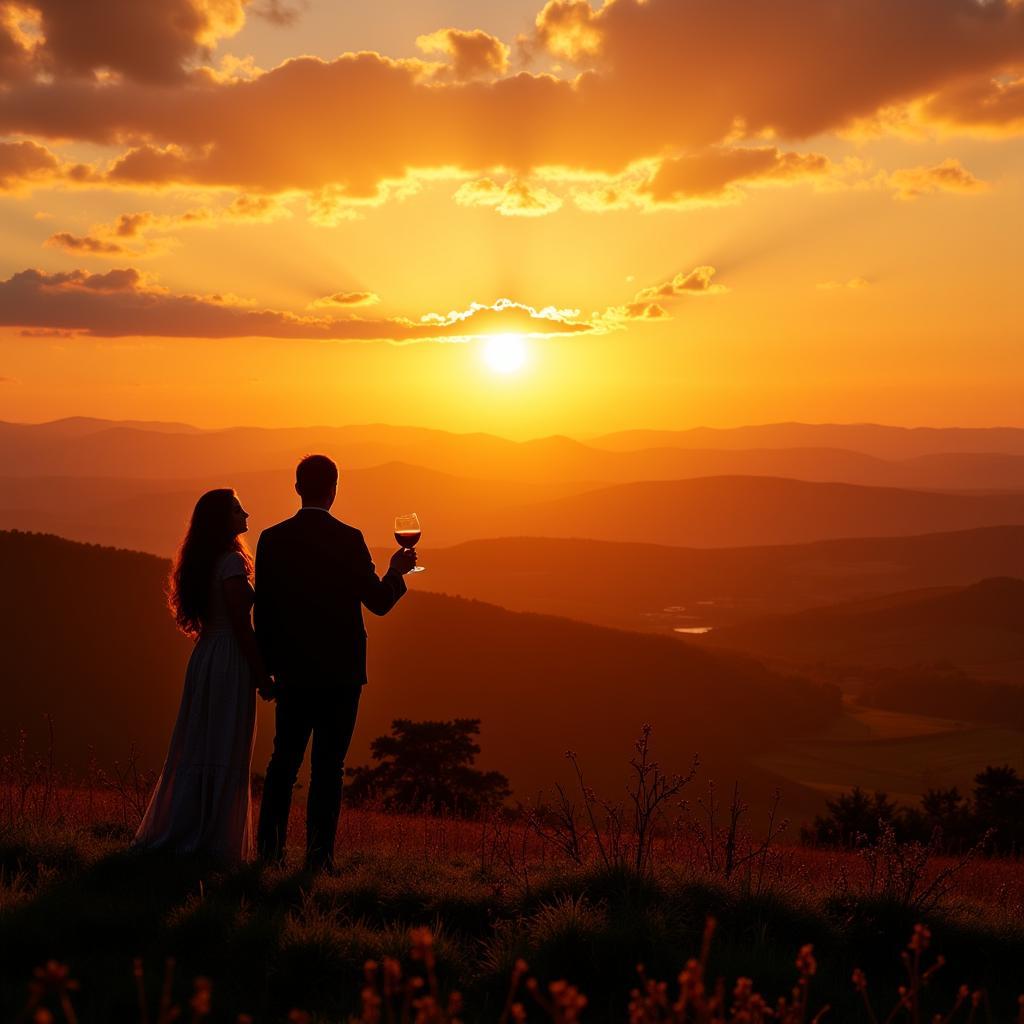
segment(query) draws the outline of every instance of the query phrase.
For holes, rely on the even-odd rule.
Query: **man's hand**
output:
[[[414,548],[400,548],[391,556],[389,570],[404,575],[410,571],[416,565],[417,557],[416,552]]]
[[[272,676],[268,676],[257,686],[257,692],[262,699],[269,702],[275,700],[278,694],[278,685]]]

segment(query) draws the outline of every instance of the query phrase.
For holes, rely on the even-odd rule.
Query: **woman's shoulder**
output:
[[[217,562],[215,569],[215,578],[222,580],[236,576],[248,577],[249,573],[248,563],[240,552],[232,550],[224,553]]]

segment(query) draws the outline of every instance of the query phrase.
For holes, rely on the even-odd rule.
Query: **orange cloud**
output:
[[[593,212],[629,209],[654,210],[664,208],[733,203],[744,199],[745,192],[740,186],[787,185],[812,180],[822,181],[840,172],[826,156],[815,153],[788,152],[771,147],[713,147],[678,157],[640,163],[625,175],[596,187],[580,187],[573,190],[573,198],[579,208]]]
[[[719,199],[734,195],[736,185],[766,182],[794,182],[827,175],[832,169],[831,161],[821,154],[811,153],[784,152],[772,146],[752,148],[715,148],[660,162],[652,177],[641,186],[640,193],[651,198],[656,204],[670,204],[694,198]]]
[[[76,236],[68,232],[58,232],[48,238],[44,244],[55,248],[59,248],[67,252],[103,256],[119,256],[135,252],[128,247],[116,242],[109,241],[93,236]]]
[[[608,0],[596,10],[585,0],[550,0],[540,13],[525,48],[575,62],[612,81],[642,87],[646,110],[638,112],[638,121],[666,112],[667,105],[682,97],[694,100],[685,110],[687,121],[715,129],[715,141],[728,135],[724,117],[751,137],[767,129],[787,138],[803,138],[835,129],[894,103],[925,97],[970,75],[995,74],[1024,59],[1024,6],[1016,0],[945,0],[902,0],[898,5],[882,0],[788,0],[753,4],[745,0]]]
[[[939,124],[952,129],[970,129],[986,134],[1002,135],[1019,134],[1024,130],[1024,73],[1019,67],[1015,72],[999,76],[983,75],[957,81],[943,88],[922,104],[919,115],[922,120]]]
[[[976,193],[987,189],[987,183],[977,178],[954,158],[950,158],[935,166],[899,169],[883,176],[883,182],[896,190],[897,197],[904,200],[914,199],[927,194],[937,192]]]
[[[93,179],[93,171],[84,164],[71,164],[64,161],[46,147],[29,140],[0,142],[0,192],[13,192],[22,191],[35,187],[47,187],[59,182],[86,183]]]
[[[163,252],[176,240],[167,233],[190,227],[208,227],[231,222],[267,223],[291,215],[287,207],[275,197],[240,195],[223,207],[200,207],[175,215],[156,214],[150,211],[122,214],[112,223],[95,225],[86,236],[77,236],[67,232],[58,232],[48,238],[44,244],[72,253],[109,257],[130,256],[134,257],[149,256]],[[163,237],[156,239],[149,237],[150,233],[160,233]]]
[[[723,294],[729,290],[726,286],[712,282],[717,270],[712,265],[701,265],[687,272],[680,272],[661,284],[639,290],[631,302],[606,310],[603,318],[613,323],[625,320],[658,320],[671,319],[670,315],[662,303],[680,296],[715,295]]]
[[[467,31],[453,28],[444,28],[427,35],[420,35],[416,41],[417,47],[424,53],[446,55],[452,62],[443,69],[449,71],[456,80],[465,81],[483,76],[505,75],[508,71],[510,48],[499,39],[480,30]]]
[[[724,285],[712,283],[717,269],[708,265],[701,265],[688,272],[680,272],[668,281],[660,285],[644,289],[637,293],[635,301],[643,301],[658,298],[668,298],[676,296],[698,294],[696,295],[721,294],[728,290]]]
[[[542,49],[557,58],[574,62],[597,56],[601,51],[603,41],[600,17],[587,0],[549,0],[535,19],[535,30],[532,37],[521,37],[519,41],[527,56]]]
[[[372,292],[340,292],[319,298],[310,303],[308,308],[314,309],[319,308],[350,307],[363,306],[377,304],[380,300],[378,295]]]
[[[304,56],[245,81],[187,71],[208,35],[232,31],[241,0],[222,0],[227,14],[204,33],[197,0],[142,5],[121,0],[127,10],[180,9],[188,15],[159,48],[152,74],[177,75],[176,89],[156,89],[133,79],[130,59],[103,58],[121,77],[105,82],[58,75],[52,81],[21,79],[0,94],[0,131],[130,147],[111,170],[110,181],[140,187],[180,184],[235,188],[259,192],[331,190],[332,217],[344,216],[345,200],[377,196],[382,182],[404,180],[421,169],[452,167],[482,178],[500,168],[521,180],[550,165],[615,177],[641,161],[695,158],[688,164],[665,163],[663,187],[711,184],[730,170],[706,154],[738,140],[805,138],[843,128],[895,105],[916,102],[944,118],[1008,121],[1019,102],[1019,85],[1003,83],[991,97],[957,98],[949,90],[966,79],[994,81],[1009,68],[1024,65],[1024,5],[1010,0],[900,0],[779,0],[771,5],[739,0],[609,0],[596,10],[582,0],[556,0],[544,7],[531,43],[554,57],[580,60],[586,70],[573,80],[525,73],[485,80],[437,79],[432,64],[361,52],[326,61]],[[129,45],[91,39],[80,66],[97,66],[101,49]],[[816,168],[784,163],[760,168],[775,175],[813,174]],[[122,35],[137,47],[143,35],[129,19]],[[147,31],[164,22],[141,13],[136,17]]]
[[[184,80],[187,64],[204,56],[218,40],[234,34],[244,24],[246,0],[46,0],[20,0],[16,3],[0,3],[0,73],[5,81],[17,81],[44,74],[57,78],[94,78],[109,74],[141,82],[160,84]],[[284,5],[271,0],[263,7],[281,11]],[[26,21],[32,25],[32,33],[18,29]]]
[[[490,206],[503,216],[538,217],[555,212],[563,205],[562,200],[545,188],[531,185],[521,179],[511,178],[501,186],[488,177],[464,183],[452,196],[458,204],[466,206]]]
[[[475,303],[467,310],[425,315],[416,320],[402,317],[376,319],[306,315],[271,309],[257,309],[231,296],[173,294],[133,268],[122,268],[98,275],[81,270],[53,274],[30,268],[0,282],[0,326],[20,327],[25,332],[71,332],[93,337],[239,338],[262,337],[289,339],[387,341],[397,343],[464,340],[492,333],[522,333],[540,337],[599,332],[606,329],[602,323],[579,320],[577,310],[539,309],[503,298],[490,305]]]

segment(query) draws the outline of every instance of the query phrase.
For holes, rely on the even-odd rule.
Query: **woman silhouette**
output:
[[[169,606],[180,629],[196,641],[186,672],[182,700],[163,769],[134,842],[137,849],[209,854],[228,863],[249,860],[253,853],[249,772],[255,734],[255,691],[270,699],[274,683],[266,672],[252,629],[252,560],[241,536],[247,529],[247,514],[232,489],[214,489],[199,497],[169,579]]]

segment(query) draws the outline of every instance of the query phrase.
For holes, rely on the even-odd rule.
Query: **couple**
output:
[[[361,605],[378,615],[386,614],[407,590],[403,577],[417,562],[414,549],[396,550],[384,577],[378,578],[362,533],[329,514],[337,493],[338,467],[325,455],[309,455],[298,463],[295,487],[302,504],[295,516],[262,532],[257,548],[253,591],[253,562],[242,539],[248,515],[231,489],[207,491],[197,502],[170,579],[170,605],[180,629],[197,640],[187,668],[182,701],[163,769],[135,840],[135,848],[206,854],[230,863],[252,859],[253,845],[249,772],[255,733],[256,693],[277,703],[273,753],[266,773],[256,843],[260,858],[272,863],[282,863],[293,787],[312,735],[311,778],[307,803],[306,866],[317,871],[331,866],[341,801],[343,764],[354,728],[361,688],[365,683],[366,640]]]

